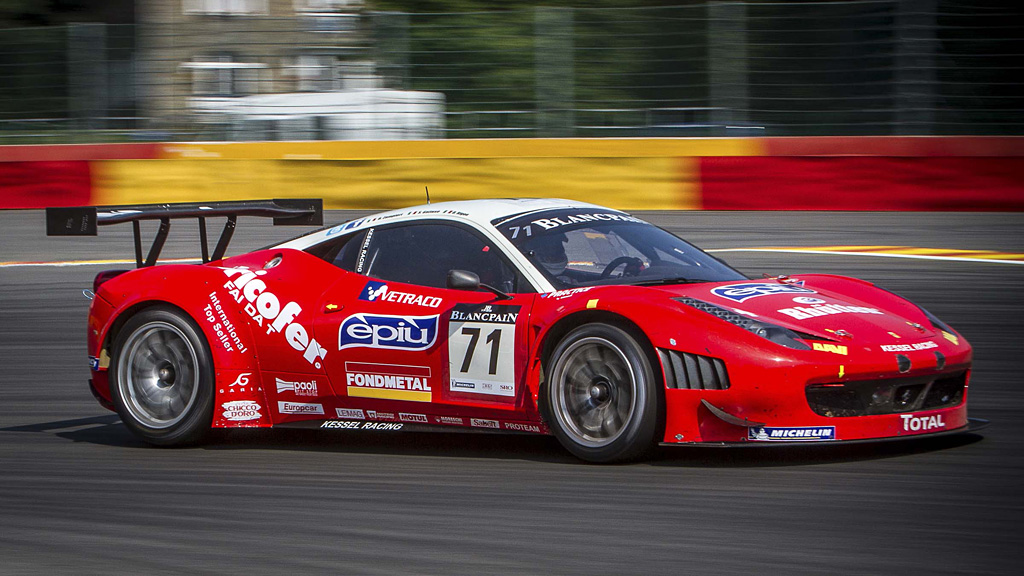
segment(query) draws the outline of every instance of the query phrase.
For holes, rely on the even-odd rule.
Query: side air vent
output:
[[[674,389],[715,390],[729,389],[730,385],[724,361],[720,359],[689,353],[659,348],[658,352],[665,375],[666,387]]]

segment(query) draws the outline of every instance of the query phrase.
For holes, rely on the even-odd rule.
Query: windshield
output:
[[[608,284],[660,284],[741,280],[746,278],[730,267],[670,233],[633,216],[608,210],[579,208],[551,210],[496,220],[492,222],[551,282],[557,289]]]

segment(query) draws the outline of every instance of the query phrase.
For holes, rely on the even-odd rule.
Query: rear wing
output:
[[[238,216],[248,216],[273,218],[273,225],[296,226],[323,226],[323,199],[275,199],[200,203],[151,204],[112,206],[60,207],[46,209],[47,236],[96,236],[98,226],[131,222],[133,227],[135,254],[137,267],[154,266],[168,236],[171,219],[198,218],[201,253],[204,263],[223,258],[235,228]],[[143,220],[160,220],[160,226],[144,261],[142,255],[141,229],[139,223]],[[209,253],[207,238],[206,221],[210,217],[227,217],[226,222],[213,253]]]

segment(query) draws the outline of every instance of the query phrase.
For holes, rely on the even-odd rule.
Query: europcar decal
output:
[[[359,313],[348,317],[341,324],[339,332],[339,350],[351,347],[364,347],[412,351],[429,349],[435,342],[437,334],[438,315],[428,316],[400,316]]]
[[[265,320],[267,334],[281,332],[292,349],[303,352],[303,358],[317,368],[321,367],[320,360],[326,357],[327,350],[323,349],[315,339],[310,337],[304,325],[293,321],[302,311],[301,306],[292,300],[282,307],[280,299],[273,292],[269,291],[265,282],[258,277],[268,274],[265,270],[251,271],[245,268],[223,268],[224,274],[231,278],[239,274],[238,278],[229,279],[223,286],[238,304],[245,301],[244,310],[252,319],[255,324],[263,328]]]
[[[830,425],[825,427],[762,427],[748,428],[748,441],[828,441],[835,440],[835,427]]]
[[[752,298],[769,295],[788,293],[816,293],[816,291],[798,285],[790,284],[763,283],[758,282],[756,283],[730,284],[731,285],[721,286],[712,289],[711,293],[717,296],[736,302],[743,302]]]

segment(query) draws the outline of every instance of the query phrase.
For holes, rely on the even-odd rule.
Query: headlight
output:
[[[756,320],[731,310],[689,297],[678,297],[673,299],[686,305],[715,316],[761,337],[788,348],[800,350],[811,350],[810,346],[801,339],[799,334],[784,327],[760,320]]]

